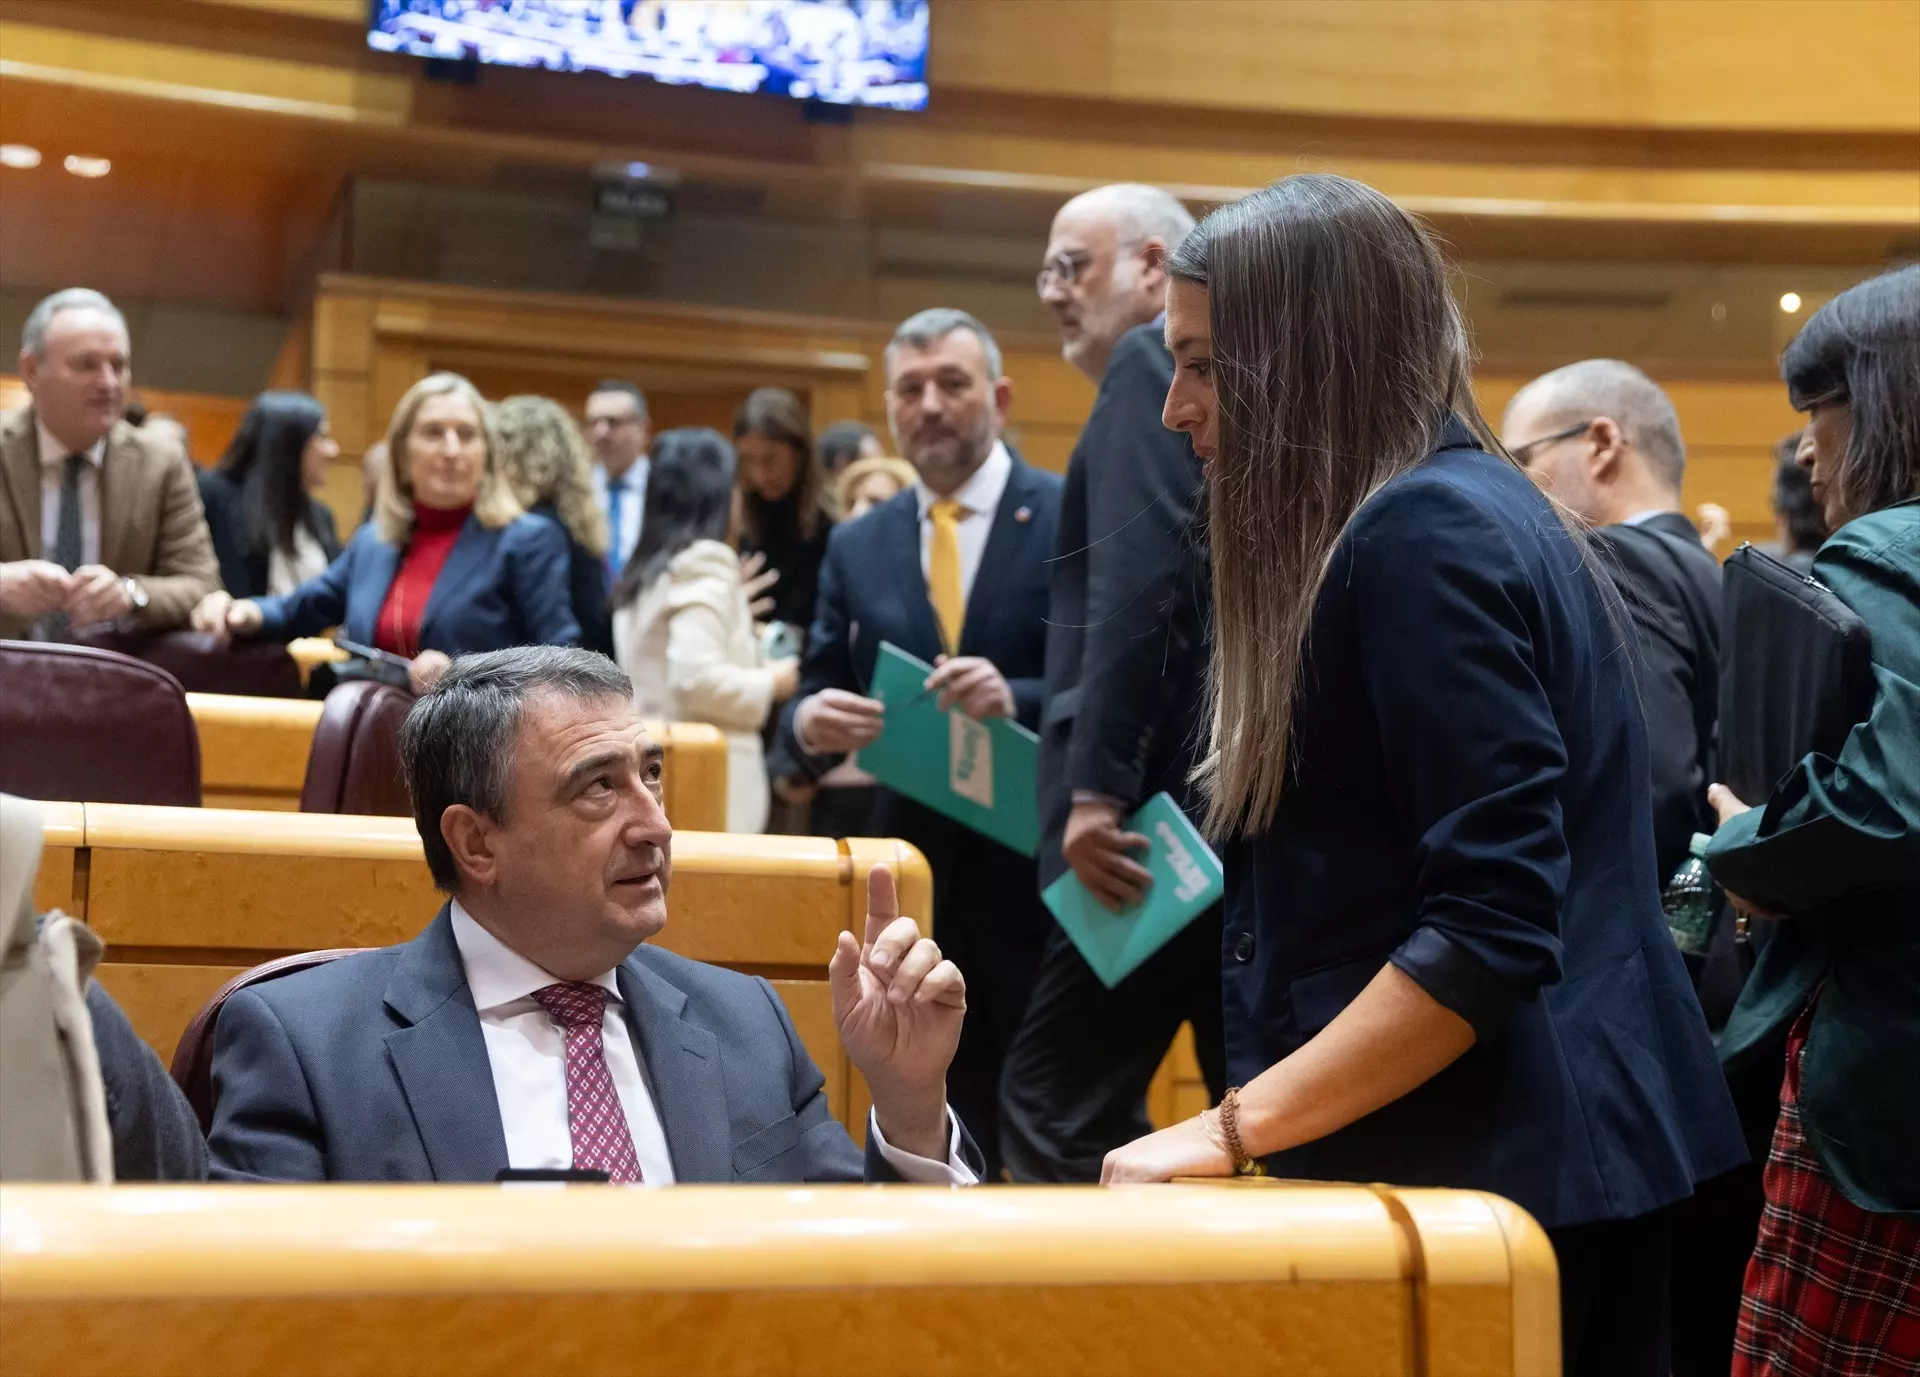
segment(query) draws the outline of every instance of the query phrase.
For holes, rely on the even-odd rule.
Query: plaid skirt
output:
[[[1764,1172],[1765,1202],[1755,1250],[1746,1270],[1731,1377],[1920,1377],[1920,1218],[1870,1212],[1848,1200],[1825,1175],[1807,1144],[1798,1108],[1801,1055],[1812,1007],[1801,1016],[1790,1036],[1778,1124]]]

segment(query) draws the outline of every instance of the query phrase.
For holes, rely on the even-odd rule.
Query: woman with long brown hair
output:
[[[818,591],[819,572],[832,522],[824,483],[814,460],[813,441],[804,406],[794,394],[778,387],[754,390],[737,411],[733,427],[734,448],[738,456],[739,510],[738,550],[746,560],[750,578],[765,573],[778,576],[768,593],[770,618],[786,623],[803,639],[811,624]]]
[[[1379,193],[1347,178],[1293,177],[1213,213],[1170,258],[1166,333],[1177,366],[1164,417],[1206,462],[1214,591],[1209,832],[1227,847],[1224,1001],[1230,1090],[1220,1107],[1108,1155],[1110,1182],[1230,1173],[1262,1161],[1284,1176],[1484,1189],[1515,1199],[1547,1228],[1560,1258],[1567,1372],[1665,1377],[1669,1207],[1744,1154],[1704,1022],[1659,908],[1646,746],[1618,609],[1573,528],[1497,445],[1470,397],[1468,343],[1440,252],[1417,222]]]

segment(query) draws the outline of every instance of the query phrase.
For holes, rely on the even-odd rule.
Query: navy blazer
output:
[[[1592,571],[1551,507],[1519,468],[1483,452],[1456,420],[1433,455],[1377,492],[1351,522],[1332,559],[1315,612],[1289,751],[1291,772],[1272,825],[1229,850],[1224,950],[1229,1083],[1244,1084],[1319,1033],[1389,961],[1476,1029],[1476,1046],[1425,1085],[1340,1131],[1271,1159],[1283,1176],[1483,1189],[1514,1199],[1549,1227],[1636,1216],[1690,1195],[1694,1183],[1745,1160],[1740,1130],[1686,971],[1664,923],[1654,860],[1647,737],[1633,683],[1625,610]]]
[[[855,520],[833,528],[821,570],[818,596],[798,693],[788,706],[783,723],[797,758],[806,759],[791,736],[792,709],[803,698],[828,687],[867,693],[882,639],[930,663],[944,648],[922,565],[917,491],[909,488]],[[1048,572],[1059,518],[1062,479],[1014,459],[968,600],[958,654],[988,658],[1000,671],[1013,691],[1018,720],[1030,728],[1038,726],[1044,686]],[[816,757],[816,774],[830,767],[834,760]]]
[[[215,1103],[209,1146],[213,1179],[240,1181],[490,1182],[510,1164],[484,1036],[452,931],[450,908],[446,906],[412,942],[350,957],[241,991],[226,1002],[216,1027],[212,1075]],[[642,946],[617,968],[616,979],[679,1183],[898,1181],[870,1138],[865,1158],[828,1108],[823,1077],[809,1057],[780,999],[766,981]],[[963,1129],[962,1152],[978,1175],[984,1167]]]
[[[911,488],[832,531],[821,570],[815,616],[806,647],[799,691],[782,712],[779,743],[804,773],[815,779],[842,758],[836,755],[810,756],[801,750],[793,728],[797,704],[826,687],[868,693],[881,640],[931,663],[944,647],[921,563],[920,522],[916,492]],[[1048,563],[1054,551],[1062,488],[1061,478],[1027,465],[1015,457],[965,610],[959,654],[990,659],[1009,683],[1021,723],[1037,727],[1044,693]],[[923,852],[932,868],[935,935],[948,944],[955,935],[946,918],[954,909],[957,884],[1006,896],[1005,918],[1037,945],[1052,923],[1038,900],[1034,861],[883,787],[876,802],[875,834],[902,837]]]
[[[582,637],[570,599],[568,543],[560,527],[546,518],[523,514],[501,529],[490,529],[469,515],[432,589],[420,626],[420,646],[453,656],[530,644],[578,645]],[[263,637],[285,641],[341,625],[348,638],[370,646],[374,641],[377,619],[400,564],[403,551],[382,538],[376,521],[362,525],[326,571],[287,595],[259,599]]]

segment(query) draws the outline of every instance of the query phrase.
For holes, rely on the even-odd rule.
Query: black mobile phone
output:
[[[496,1172],[495,1183],[590,1183],[605,1184],[611,1179],[608,1171],[596,1169],[556,1169],[540,1168],[526,1169],[504,1168]]]

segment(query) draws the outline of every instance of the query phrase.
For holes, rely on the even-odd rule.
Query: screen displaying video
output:
[[[372,0],[369,42],[375,49],[414,56],[566,71],[591,71],[742,92],[768,92],[840,104],[920,110],[927,102],[926,66],[929,40],[929,0]]]

